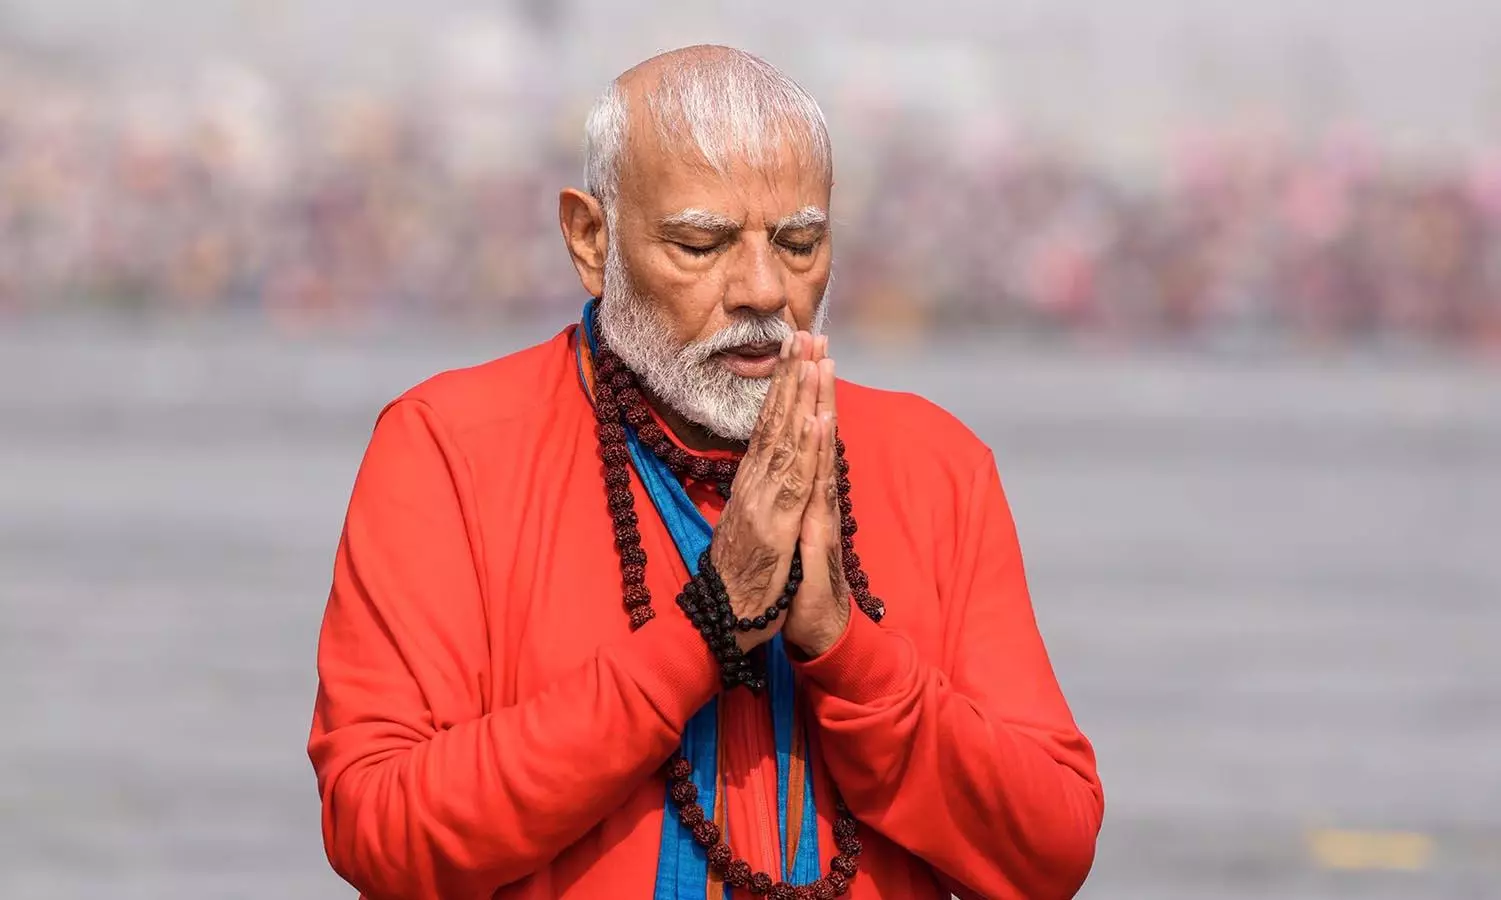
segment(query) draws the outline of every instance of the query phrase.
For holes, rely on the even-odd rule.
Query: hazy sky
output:
[[[972,103],[1003,105],[1020,116],[1064,131],[1126,133],[1252,108],[1276,107],[1304,122],[1345,115],[1367,121],[1392,140],[1412,143],[1501,142],[1501,0],[1323,0],[931,0],[903,5],[842,0],[777,4],[640,3],[574,0],[563,15],[567,30],[563,50],[549,57],[547,75],[561,79],[571,92],[602,83],[619,70],[661,48],[702,39],[737,44],[765,54],[817,91],[856,74],[873,89],[909,102],[969,97]],[[103,48],[169,67],[224,54],[276,62],[304,75],[377,82],[403,79],[429,63],[431,35],[469,10],[508,6],[443,0],[0,0],[0,28],[54,46]]]

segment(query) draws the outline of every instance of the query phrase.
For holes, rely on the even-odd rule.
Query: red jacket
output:
[[[673,601],[688,575],[639,483],[634,485],[656,619],[634,634],[628,627],[591,408],[576,377],[571,328],[544,344],[477,367],[436,376],[393,402],[380,415],[353,490],[318,650],[319,687],[309,749],[322,796],[325,848],[335,869],[369,898],[651,898],[664,808],[663,763],[677,746],[683,725],[718,689],[715,661]],[[888,614],[879,626],[858,613],[835,648],[798,668],[812,724],[822,854],[834,854],[829,778],[858,818],[865,847],[850,898],[1047,898],[1072,896],[1089,871],[1104,805],[1091,746],[1075,725],[1051,669],[1030,605],[1017,537],[990,451],[956,419],[921,398],[839,382],[837,399],[859,528],[855,547]],[[736,690],[724,696],[723,761],[732,847],[760,871],[777,869],[775,753],[766,700]],[[711,523],[721,505],[710,485],[689,486]]]

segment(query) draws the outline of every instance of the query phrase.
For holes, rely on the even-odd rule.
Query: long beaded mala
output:
[[[630,485],[630,457],[623,420],[634,428],[639,438],[678,478],[713,482],[727,500],[739,460],[711,460],[692,456],[673,443],[656,423],[632,371],[601,341],[595,359],[595,409],[607,494],[621,565],[625,607],[634,631],[656,617],[645,581],[646,560]],[[697,787],[691,781],[692,765],[678,753],[668,764],[669,791],[681,823],[706,850],[709,863],[726,884],[772,900],[831,900],[846,893],[863,850],[856,821],[843,801],[836,796],[834,834],[839,853],[831,862],[831,872],[811,884],[795,886],[754,870],[746,860],[735,857],[719,829],[697,802]],[[765,685],[734,639],[734,632],[765,628],[786,610],[801,581],[801,563],[795,554],[787,587],[761,617],[735,619],[723,586],[704,553],[698,578],[690,580],[677,600],[714,651],[726,688],[740,684],[757,690]],[[871,592],[852,541],[858,527],[852,514],[844,442],[836,437],[837,490],[841,521],[842,570],[856,605],[875,622],[884,617],[884,606]]]

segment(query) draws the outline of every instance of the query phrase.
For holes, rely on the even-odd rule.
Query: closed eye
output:
[[[810,243],[802,244],[798,243],[782,242],[781,245],[784,249],[796,256],[807,256],[812,254],[818,246],[818,241]]]
[[[723,244],[717,244],[706,246],[700,246],[682,243],[683,242],[673,242],[678,248],[692,256],[701,257],[709,256],[723,248]]]

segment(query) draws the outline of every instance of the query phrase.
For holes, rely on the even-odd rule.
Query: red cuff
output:
[[[883,628],[857,609],[852,609],[849,623],[844,632],[829,650],[810,661],[794,663],[794,670],[816,688],[830,695],[854,704],[867,704],[903,691],[910,682],[915,661],[915,652],[910,643],[891,631]]]

